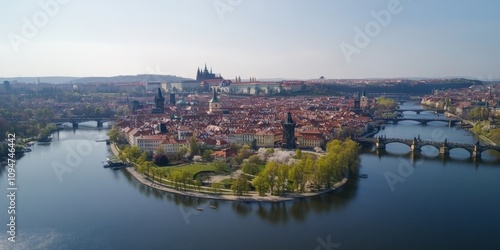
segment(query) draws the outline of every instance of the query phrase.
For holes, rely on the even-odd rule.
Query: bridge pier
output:
[[[421,123],[421,124],[425,126],[426,124],[427,126],[427,121],[426,120],[422,120]]]
[[[481,151],[479,147],[480,147],[479,144],[480,143],[476,143],[474,146],[473,150],[472,151],[472,155],[473,159],[477,159],[476,160],[481,158]]]
[[[480,159],[481,157],[481,152],[479,151],[473,151],[472,154],[472,158],[476,160]]]
[[[421,111],[416,110],[416,112],[415,110],[416,114],[420,114]]]
[[[78,122],[73,121],[72,124],[73,128],[78,128]]]
[[[103,122],[101,120],[97,120],[97,126],[98,128],[102,128],[103,126]]]
[[[384,150],[386,147],[385,143],[381,142],[376,142],[375,145],[375,149],[380,150]]]
[[[439,149],[439,154],[443,155],[447,155],[445,156],[449,155],[449,148],[446,146],[441,146]]]
[[[412,144],[410,147],[410,152],[419,152],[421,151],[421,147],[415,144]]]

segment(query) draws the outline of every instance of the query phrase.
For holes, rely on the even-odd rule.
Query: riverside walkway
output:
[[[144,185],[155,189],[161,191],[182,195],[186,196],[217,200],[241,201],[256,202],[277,202],[288,201],[296,199],[310,197],[315,196],[329,192],[333,191],[343,186],[348,180],[348,178],[343,178],[343,180],[335,184],[334,184],[332,188],[326,189],[316,192],[300,193],[302,194],[295,193],[287,194],[283,196],[275,196],[271,195],[261,196],[256,192],[249,192],[248,194],[240,196],[234,195],[222,195],[210,194],[192,191],[186,191],[168,187],[161,183],[152,180],[136,171],[133,167],[127,167],[126,170],[128,172],[139,182]],[[113,153],[118,157],[119,152],[115,145],[111,144],[110,146]]]

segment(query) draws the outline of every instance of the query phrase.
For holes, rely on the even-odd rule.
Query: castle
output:
[[[209,80],[216,79],[223,80],[222,76],[220,74],[216,74],[212,73],[212,69],[211,68],[209,72],[205,63],[205,67],[203,71],[199,68],[198,67],[196,81],[199,82],[201,82],[205,80]]]

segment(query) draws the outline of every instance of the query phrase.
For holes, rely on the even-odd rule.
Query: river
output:
[[[279,203],[253,203],[207,200],[159,192],[141,185],[124,170],[103,169],[103,162],[111,152],[105,143],[96,141],[106,137],[106,130],[86,129],[58,131],[50,145],[35,145],[32,150],[17,162],[16,225],[16,244],[7,241],[7,174],[5,166],[0,168],[0,185],[5,195],[0,198],[0,216],[4,229],[0,237],[0,249],[500,249],[500,244],[496,238],[500,233],[500,161],[494,154],[484,153],[482,161],[469,160],[467,150],[453,149],[448,159],[441,158],[435,148],[425,147],[420,155],[415,156],[408,153],[408,147],[401,144],[388,144],[385,154],[367,149],[360,155],[361,165],[360,173],[369,175],[367,179],[352,178],[344,187],[334,192],[311,198]],[[404,121],[396,125],[387,124],[379,134],[392,137],[431,139],[455,142],[475,143],[477,139],[468,132],[450,127],[438,122],[423,126],[413,121]],[[406,116],[435,116],[431,111],[418,115],[407,112]],[[403,108],[420,107],[407,102]],[[209,208],[212,203],[217,203],[217,209]],[[205,211],[196,211],[197,206],[203,207]]]

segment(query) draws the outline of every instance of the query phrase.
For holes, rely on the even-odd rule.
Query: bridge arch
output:
[[[473,150],[469,149],[470,148],[460,147],[449,147],[450,153],[453,151],[457,152],[458,151],[462,151],[466,150],[464,151],[468,152],[469,156],[472,156],[473,154]]]
[[[500,149],[488,148],[485,148],[481,149],[480,153],[482,154],[486,152],[493,152],[491,153],[499,158],[500,158]]]

